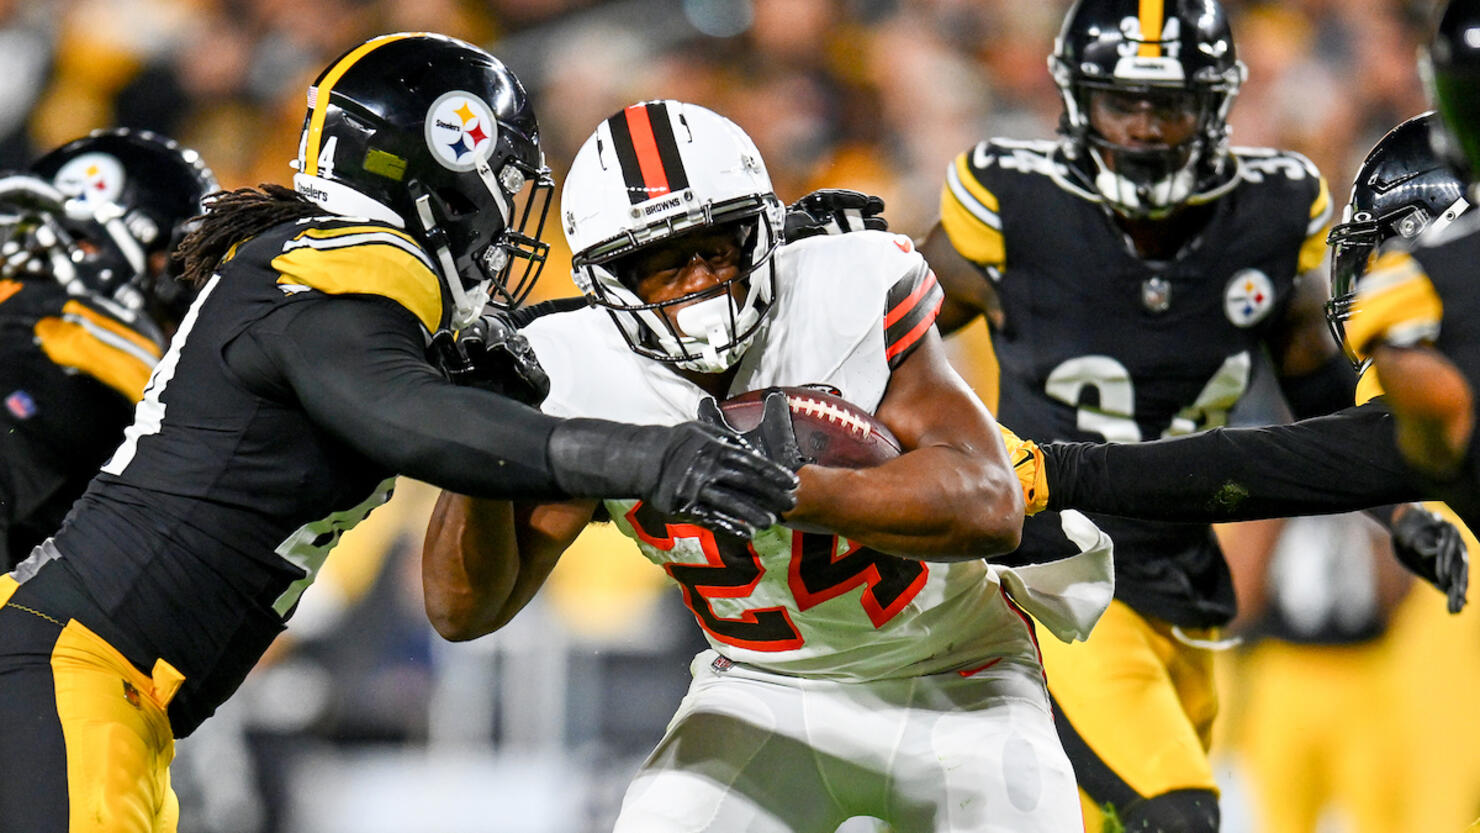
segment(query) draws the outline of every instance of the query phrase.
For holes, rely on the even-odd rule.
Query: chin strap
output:
[[[453,312],[449,323],[452,330],[461,330],[476,321],[489,300],[489,280],[481,281],[473,289],[464,289],[461,277],[445,241],[445,235],[437,225],[431,211],[429,195],[424,194],[416,198],[415,205],[418,219],[426,233],[428,241],[434,241],[433,252],[443,273],[443,282],[447,286],[453,302]]]

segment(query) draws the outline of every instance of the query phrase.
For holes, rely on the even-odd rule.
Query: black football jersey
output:
[[[151,371],[162,352],[162,338],[151,322],[102,300],[71,294],[53,279],[0,280],[0,424],[0,556],[6,560],[0,569],[9,570],[60,525],[67,511],[121,439]]]
[[[960,155],[951,166],[942,198],[942,223],[957,251],[983,268],[999,296],[1006,323],[991,334],[1001,373],[998,419],[1021,435],[1038,440],[1136,442],[1195,432],[1225,424],[1229,411],[1249,387],[1257,356],[1288,305],[1298,276],[1320,263],[1332,204],[1325,183],[1312,164],[1296,153],[1238,149],[1239,180],[1211,205],[1207,226],[1172,260],[1156,263],[1136,256],[1095,193],[1079,184],[1054,143],[993,140]],[[1225,624],[1235,611],[1230,575],[1208,525],[1158,523],[1094,516],[1116,543],[1116,596],[1139,611],[1186,627]],[[1019,557],[1032,561],[1036,541],[1030,525]]]
[[[268,389],[243,381],[223,357],[230,344],[274,311],[343,294],[382,296],[412,312],[430,332],[441,325],[444,307],[441,286],[425,253],[406,234],[389,226],[335,218],[282,224],[238,246],[200,293],[154,372],[124,440],[75,508],[48,551],[19,569],[65,576],[22,585],[21,593],[38,593],[62,610],[84,610],[81,619],[147,671],[161,657],[185,675],[184,685],[169,707],[175,733],[186,735],[235,689],[279,631],[339,537],[390,496],[394,474],[315,426],[284,382]]]

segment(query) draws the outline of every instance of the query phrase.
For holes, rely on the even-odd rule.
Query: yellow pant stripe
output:
[[[178,824],[179,804],[170,784],[168,769],[174,753],[173,737],[165,709],[178,684],[166,691],[129,663],[115,648],[75,620],[65,626],[52,651],[51,664],[55,684],[57,713],[61,723],[66,751],[70,806],[70,829],[112,833],[174,833]]]

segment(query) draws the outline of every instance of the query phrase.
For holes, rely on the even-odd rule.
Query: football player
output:
[[[0,279],[0,389],[6,407],[0,414],[0,543],[7,571],[59,526],[66,512],[121,439],[168,334],[180,320],[191,292],[174,278],[167,253],[171,239],[203,210],[203,197],[217,189],[215,178],[196,153],[165,137],[143,131],[116,129],[95,132],[44,155],[27,173],[0,180],[9,209],[4,228],[4,277]]]
[[[1000,370],[1000,416],[1005,424],[1031,438],[1134,442],[1194,432],[1224,424],[1267,351],[1284,395],[1299,416],[1330,412],[1350,403],[1354,376],[1324,332],[1325,280],[1307,273],[1321,262],[1332,203],[1324,179],[1304,156],[1279,150],[1229,148],[1227,117],[1247,73],[1218,0],[1078,0],[1068,12],[1048,63],[1064,103],[1060,141],[985,141],[957,157],[948,170],[939,220],[921,246],[947,293],[939,324],[947,334],[985,314]],[[1045,658],[1060,731],[1080,779],[1088,830],[1098,831],[1109,815],[1127,828],[1201,833],[1218,829],[1217,789],[1206,753],[1217,705],[1211,674],[1219,630],[1236,612],[1230,573],[1209,527],[1096,518],[1115,542],[1116,600],[1087,644],[1069,646],[1045,641]],[[1040,558],[1030,523],[1020,558]]]
[[[519,81],[488,52],[441,35],[404,33],[373,38],[334,60],[310,87],[293,191],[275,185],[221,195],[181,246],[186,273],[201,289],[153,374],[124,440],[56,533],[0,582],[0,726],[0,817],[15,830],[174,831],[178,810],[167,772],[174,746],[229,697],[284,625],[340,536],[388,498],[397,473],[483,497],[613,495],[642,499],[665,512],[736,535],[767,527],[794,503],[795,475],[715,429],[695,423],[642,426],[592,419],[563,422],[478,387],[455,387],[429,362],[425,350],[436,334],[472,325],[492,293],[507,305],[519,302],[544,257],[538,229],[552,186],[542,160],[534,111]],[[515,562],[480,577],[480,589],[521,599],[531,583]]]
[[[1082,638],[1110,596],[1108,540],[1079,514],[1064,514],[1059,530],[1069,558],[1048,567],[1057,577],[1003,571],[985,559],[1017,547],[1024,506],[990,414],[949,365],[933,321],[941,296],[933,274],[908,237],[872,230],[809,237],[778,247],[783,213],[758,152],[738,126],[703,108],[673,100],[633,104],[602,123],[577,154],[563,192],[564,228],[574,253],[575,280],[593,306],[538,319],[523,331],[552,379],[546,412],[578,418],[606,412],[637,421],[679,422],[699,413],[724,424],[715,402],[746,391],[812,384],[827,386],[874,415],[900,439],[904,453],[873,468],[845,469],[810,462],[797,446],[785,393],[765,394],[765,417],[745,437],[801,476],[797,505],[780,525],[746,538],[710,535],[646,502],[611,498],[603,505],[618,527],[676,582],[711,647],[692,662],[693,684],[667,732],[628,788],[616,831],[831,832],[852,815],[876,816],[905,831],[1072,831],[1081,825],[1071,769],[1054,733],[1028,608],[1062,638]],[[498,627],[502,606],[474,581],[492,562],[553,562],[598,510],[596,503],[512,504],[444,494],[432,519],[425,551],[427,606],[445,637],[470,639]]]
[[[1472,212],[1449,228],[1426,238],[1422,245],[1384,255],[1362,280],[1347,331],[1348,343],[1358,356],[1368,356],[1396,417],[1397,442],[1409,464],[1440,489],[1446,502],[1458,509],[1480,510],[1480,459],[1473,446],[1476,383],[1480,378],[1480,343],[1464,312],[1475,295],[1469,285],[1480,246],[1480,236],[1475,233],[1480,214]],[[1480,1],[1450,0],[1423,63],[1443,129],[1440,134],[1445,154],[1466,183],[1470,200],[1475,199],[1480,178],[1480,45],[1473,36],[1480,24]]]
[[[1069,508],[1169,521],[1228,521],[1348,511],[1375,505],[1444,497],[1449,492],[1406,463],[1395,438],[1393,411],[1369,369],[1358,386],[1363,403],[1326,416],[1261,428],[1217,429],[1196,436],[1130,445],[1053,442],[1041,446],[1042,471],[1034,472],[1034,444],[1024,441],[1016,458],[1033,497],[1051,508]],[[1343,219],[1331,232],[1333,300],[1327,308],[1331,331],[1340,339],[1347,333],[1359,279],[1383,248],[1406,247],[1452,232],[1471,204],[1464,183],[1433,150],[1440,126],[1434,114],[1423,114],[1398,125],[1375,146],[1359,168]],[[1450,612],[1457,612],[1465,603],[1467,570],[1464,548],[1453,531],[1435,524],[1429,512],[1405,508],[1393,526],[1395,551],[1409,568],[1448,594]],[[1472,530],[1480,519],[1463,499],[1454,507]],[[1367,360],[1354,354],[1353,365],[1362,369]]]

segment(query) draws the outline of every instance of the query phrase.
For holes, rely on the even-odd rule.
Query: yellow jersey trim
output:
[[[965,258],[975,263],[999,268],[1005,265],[1005,239],[1001,229],[999,199],[976,178],[968,163],[970,152],[959,155],[948,171],[947,185],[942,191],[940,209],[942,226],[955,249]]]
[[[14,577],[7,573],[0,576],[0,607],[4,607],[19,587],[19,583]]]
[[[280,274],[276,283],[288,290],[312,289],[329,294],[365,294],[382,296],[395,301],[414,314],[428,331],[436,332],[442,319],[443,303],[440,282],[424,252],[405,234],[385,226],[351,226],[331,229],[309,229],[287,243],[284,251],[273,259],[270,266]]]
[[[76,301],[69,301],[63,306],[63,316],[39,319],[34,327],[34,334],[41,349],[54,364],[79,371],[93,377],[135,403],[141,400],[144,388],[161,353],[157,345],[115,321],[99,314]]]
[[[1436,339],[1443,316],[1443,305],[1433,285],[1416,260],[1407,252],[1395,251],[1382,255],[1359,283],[1352,313],[1345,327],[1349,345],[1358,356],[1367,357],[1376,342],[1383,341],[1402,346],[1408,346]]]
[[[1302,274],[1319,266],[1325,256],[1327,247],[1326,241],[1332,215],[1332,200],[1327,181],[1322,176],[1319,180],[1319,191],[1310,208],[1310,223],[1307,229],[1307,236],[1299,252],[1297,263],[1297,274]]]

